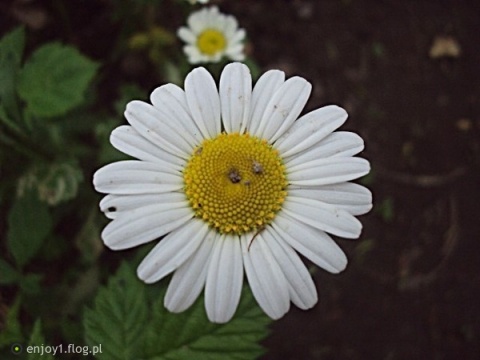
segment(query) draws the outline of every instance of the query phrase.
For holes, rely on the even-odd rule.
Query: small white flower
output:
[[[350,181],[369,173],[369,161],[354,156],[364,148],[363,140],[354,133],[335,130],[347,120],[347,112],[338,106],[325,106],[299,117],[310,95],[311,84],[299,76],[286,80],[283,72],[274,69],[261,76],[252,91],[252,79],[247,66],[235,62],[224,67],[218,89],[211,75],[202,67],[194,69],[186,77],[184,90],[171,83],[155,89],[150,98],[152,104],[134,100],[127,105],[125,116],[131,126],[121,126],[112,132],[111,142],[116,148],[138,160],[121,161],[104,166],[95,173],[93,181],[97,191],[109,194],[100,203],[101,210],[112,220],[101,233],[104,243],[113,250],[128,249],[164,236],[139,265],[137,275],[147,283],[153,283],[174,272],[164,300],[165,307],[172,312],[180,312],[190,307],[204,288],[206,313],[212,322],[224,323],[231,319],[239,303],[244,274],[260,307],[273,319],[281,318],[289,309],[290,301],[302,309],[309,309],[317,303],[317,292],[311,277],[297,252],[329,272],[338,273],[346,267],[347,257],[327,233],[347,238],[359,238],[362,226],[355,216],[368,212],[372,206],[372,196],[369,190]]]
[[[231,60],[240,61],[244,59],[244,48],[243,41],[245,37],[245,29],[239,29],[237,21],[233,16],[219,13],[218,7],[214,6],[209,8],[203,8],[191,14],[187,19],[188,27],[182,27],[178,30],[177,34],[186,44],[183,49],[188,58],[188,61],[193,64],[212,62],[218,62],[224,57]]]
[[[187,0],[189,3],[193,5],[197,3],[205,4],[209,2],[209,0]]]

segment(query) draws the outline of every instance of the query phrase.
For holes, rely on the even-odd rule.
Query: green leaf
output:
[[[137,278],[130,266],[124,263],[120,267],[116,274],[109,281],[107,286],[100,289],[94,301],[94,307],[85,311],[83,320],[87,345],[92,347],[102,344],[102,353],[95,356],[99,359],[115,360],[119,359],[130,360],[138,358],[141,351],[143,334],[147,317],[147,305],[145,293],[145,287]]]
[[[0,259],[0,284],[6,285],[15,283],[18,280],[20,276],[19,272],[16,269],[3,259]]]
[[[23,340],[23,335],[21,329],[21,325],[19,321],[19,314],[21,303],[21,297],[16,297],[15,301],[11,307],[6,311],[8,311],[6,315],[2,320],[2,331],[0,331],[0,349],[6,346],[10,346],[15,343],[21,343]],[[2,313],[6,310],[2,309]]]
[[[37,196],[32,192],[28,192],[23,197],[17,198],[10,211],[8,217],[8,230],[7,237],[8,243],[8,248],[17,263],[20,267],[24,266],[28,261],[32,259],[41,247],[43,242],[52,229],[52,220],[48,208],[46,204],[38,200]]]
[[[108,286],[101,289],[96,297],[94,308],[85,310],[84,319],[87,344],[91,346],[102,344],[102,354],[97,354],[96,359],[119,359],[168,360],[200,359],[213,360],[233,360],[254,359],[263,354],[264,350],[259,343],[268,333],[267,326],[271,321],[257,305],[248,287],[244,287],[241,300],[234,318],[228,324],[214,324],[209,321],[205,312],[203,296],[199,298],[191,308],[181,314],[174,314],[167,311],[163,305],[165,289],[156,286],[145,292],[145,286],[136,279],[135,273],[128,265],[123,264],[115,276],[109,281]],[[154,304],[150,305],[149,299]]]
[[[49,117],[61,115],[83,102],[88,85],[97,71],[97,64],[79,53],[75,48],[57,43],[49,43],[36,50],[26,63],[20,73],[19,82],[17,90],[20,96],[27,104],[28,109],[35,115],[39,117]]]
[[[263,354],[264,350],[258,343],[268,334],[267,326],[271,321],[256,304],[249,288],[245,286],[242,292],[242,298],[234,318],[226,324],[214,324],[209,322],[204,309],[204,300],[201,296],[190,309],[180,314],[169,313],[163,306],[163,296],[153,305],[153,312],[145,340],[146,357],[150,360],[173,360],[188,359],[229,360],[254,359]]]
[[[31,273],[32,274],[28,274],[24,275],[20,278],[19,285],[21,289],[24,293],[31,294],[36,294],[40,292],[41,288],[40,283],[43,278],[43,274],[39,274]]]
[[[11,116],[18,117],[19,113],[15,90],[18,72],[25,45],[25,32],[23,27],[18,27],[3,37],[0,41],[0,103],[5,110],[5,115],[0,118],[0,120],[6,121]]]
[[[54,356],[50,353],[46,353],[45,350],[48,346],[48,348],[53,348],[45,344],[45,339],[42,333],[41,320],[37,319],[35,322],[31,335],[29,340],[28,347],[32,347],[32,351],[28,352],[27,359],[30,360],[54,360]]]

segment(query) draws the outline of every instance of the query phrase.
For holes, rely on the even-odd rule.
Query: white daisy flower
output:
[[[209,8],[203,8],[191,14],[187,20],[188,27],[180,27],[176,34],[186,43],[183,49],[188,58],[188,61],[192,64],[211,62],[218,62],[224,57],[231,60],[240,61],[245,58],[243,41],[245,37],[245,30],[238,28],[237,20],[232,16],[219,13],[218,7],[214,6]]]
[[[299,117],[311,91],[311,84],[301,77],[285,78],[285,74],[277,70],[267,71],[258,81],[252,91],[252,79],[247,66],[234,62],[223,69],[218,90],[213,78],[203,67],[196,68],[187,75],[184,90],[171,83],[155,89],[150,98],[152,104],[134,100],[128,104],[124,115],[131,126],[120,126],[112,132],[111,143],[119,150],[137,159],[117,162],[104,166],[95,173],[93,181],[97,191],[109,194],[100,203],[101,210],[112,220],[101,233],[104,243],[113,250],[128,249],[163,237],[139,265],[137,272],[140,279],[148,283],[153,283],[173,273],[164,301],[165,307],[172,312],[180,312],[190,307],[204,288],[206,313],[212,322],[223,323],[232,319],[239,302],[244,274],[260,307],[273,319],[281,318],[289,309],[290,301],[302,309],[309,309],[317,303],[317,292],[311,277],[298,253],[329,272],[338,273],[346,267],[347,257],[327,233],[347,238],[359,238],[362,226],[355,216],[368,212],[372,206],[372,195],[365,187],[348,182],[369,173],[369,161],[354,156],[364,148],[363,140],[354,133],[335,130],[347,120],[347,112],[338,106],[325,106]]]
[[[205,4],[209,2],[209,0],[187,0],[189,3],[193,5],[197,3]]]

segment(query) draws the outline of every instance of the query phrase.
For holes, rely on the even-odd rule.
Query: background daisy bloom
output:
[[[245,37],[245,29],[238,29],[237,20],[232,16],[219,13],[218,7],[214,6],[209,8],[204,8],[191,14],[187,19],[188,27],[181,27],[177,32],[179,38],[183,40],[186,44],[183,49],[188,58],[188,61],[192,64],[211,62],[218,62],[224,57],[233,60],[240,61],[245,58],[243,51],[244,49],[243,41]]]
[[[205,4],[209,2],[209,0],[187,0],[189,3],[193,5],[194,4],[198,3]]]
[[[212,76],[202,67],[194,69],[186,77],[184,90],[171,83],[155,89],[150,98],[152,104],[134,100],[127,105],[125,116],[131,126],[121,126],[112,132],[111,143],[119,150],[138,159],[115,162],[96,171],[93,182],[97,191],[109,194],[100,203],[101,210],[112,220],[101,233],[104,243],[113,250],[130,248],[165,236],[142,261],[137,270],[138,276],[147,283],[153,283],[174,272],[164,300],[165,307],[172,312],[180,312],[191,306],[204,288],[206,313],[211,321],[221,323],[229,321],[234,314],[239,302],[244,274],[260,307],[273,319],[281,318],[289,309],[290,301],[302,309],[311,308],[317,301],[316,289],[310,275],[296,251],[329,272],[338,273],[346,267],[347,257],[327,233],[347,238],[358,238],[362,225],[354,216],[368,212],[373,205],[370,190],[349,181],[369,173],[369,161],[352,156],[364,149],[363,141],[358,135],[348,132],[333,132],[346,121],[347,113],[337,106],[325,106],[298,118],[310,94],[311,86],[304,78],[294,77],[286,80],[283,71],[271,70],[262,75],[253,89],[250,72],[244,64],[234,63],[226,66],[222,72],[218,91]]]

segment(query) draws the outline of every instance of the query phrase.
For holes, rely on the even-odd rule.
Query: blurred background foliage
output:
[[[224,326],[208,323],[201,298],[188,312],[173,316],[162,307],[165,282],[157,286],[148,287],[136,278],[135,267],[150,246],[115,257],[104,248],[100,238],[101,229],[107,222],[98,209],[100,195],[95,193],[91,184],[92,173],[103,164],[125,158],[108,143],[111,130],[123,123],[123,112],[127,102],[134,99],[145,99],[154,86],[167,82],[182,83],[184,75],[192,68],[185,59],[175,35],[176,29],[196,7],[185,1],[11,1],[2,3],[0,27],[0,208],[1,212],[0,229],[2,236],[0,263],[0,358],[57,358],[76,359],[80,356],[101,359],[182,359],[207,357],[213,359],[249,359],[258,357],[265,350],[257,343],[267,335],[266,326],[269,322],[246,288],[236,318]],[[27,345],[64,346],[62,355],[26,353]],[[90,346],[88,352],[66,354],[68,343],[79,347]],[[225,63],[213,65],[211,70],[218,73]],[[96,355],[90,351],[97,347]]]

